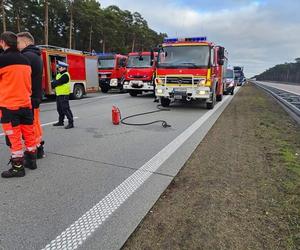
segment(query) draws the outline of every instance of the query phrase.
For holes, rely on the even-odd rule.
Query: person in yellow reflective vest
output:
[[[68,64],[60,61],[58,61],[58,72],[60,72],[56,75],[56,79],[51,82],[51,85],[54,90],[55,88],[56,98],[57,110],[59,115],[59,119],[57,123],[53,124],[53,126],[64,126],[64,120],[65,116],[66,116],[68,120],[68,124],[65,128],[65,129],[69,129],[74,128],[74,123],[72,111],[71,111],[69,103],[70,87],[70,76],[67,70],[68,68]]]

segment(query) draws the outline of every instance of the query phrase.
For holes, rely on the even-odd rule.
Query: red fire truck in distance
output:
[[[137,96],[138,94],[142,94],[142,92],[154,92],[154,84],[155,72],[158,52],[134,52],[133,53],[129,53],[127,62],[123,88],[128,91],[131,96]]]
[[[165,39],[159,51],[155,82],[156,86],[156,94],[160,99],[161,104],[166,107],[170,105],[171,100],[201,100],[206,102],[206,107],[209,109],[213,109],[216,101],[222,101],[223,91],[223,74],[227,66],[227,53],[223,47],[217,46],[213,43],[207,41],[206,37],[196,37],[194,38],[186,38],[180,39],[176,38],[172,39]]]
[[[98,63],[99,85],[103,93],[107,93],[110,89],[118,89],[123,90],[123,79],[126,68],[126,66],[127,56],[118,54],[101,54],[98,58]]]
[[[98,78],[97,69],[98,71],[98,64],[97,57],[92,55],[88,53],[84,53],[81,51],[74,50],[53,46],[43,45],[38,46],[41,50],[41,54],[43,62],[43,79],[42,81],[43,93],[45,97],[50,96],[55,94],[53,89],[51,87],[51,81],[54,80],[57,73],[57,62],[61,61],[65,62],[69,64],[68,72],[70,73],[71,83],[71,96],[75,99],[80,99],[86,94],[90,92],[94,92],[99,91]]]

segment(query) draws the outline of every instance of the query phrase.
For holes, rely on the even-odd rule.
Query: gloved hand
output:
[[[56,85],[56,81],[54,79],[52,82],[51,80],[51,85],[52,89],[55,89]]]
[[[33,98],[31,99],[32,107],[33,108],[39,108],[41,101],[41,99],[37,98]]]

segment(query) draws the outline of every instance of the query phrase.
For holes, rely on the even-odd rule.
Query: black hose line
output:
[[[170,111],[170,109],[161,108],[161,105],[157,105],[157,109],[159,110],[149,111],[151,112],[145,112],[129,116],[121,119],[121,123],[125,125],[134,126],[145,126],[157,123],[161,123],[164,128],[171,127],[165,120],[156,120],[151,122],[145,123],[132,123],[126,122],[124,121],[135,117],[151,114],[160,112],[165,111]]]

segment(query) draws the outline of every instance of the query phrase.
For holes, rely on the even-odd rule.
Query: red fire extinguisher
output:
[[[120,121],[121,115],[119,108],[115,106],[113,106],[112,109],[112,123],[115,125],[119,125]]]

